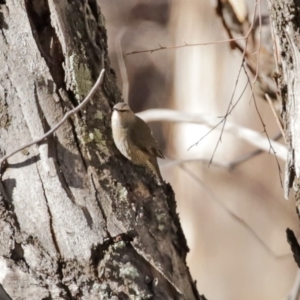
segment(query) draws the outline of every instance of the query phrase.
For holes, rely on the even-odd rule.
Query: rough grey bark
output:
[[[300,158],[300,74],[300,37],[299,33],[300,25],[299,21],[300,13],[300,2],[296,0],[269,0],[270,16],[274,30],[275,36],[278,42],[280,59],[279,64],[280,72],[277,76],[278,87],[282,102],[282,114],[285,124],[286,139],[289,147],[286,169],[285,180],[285,196],[288,198],[289,190],[294,184],[294,188],[296,195],[298,211],[299,201]]]
[[[279,64],[280,72],[276,77],[277,78],[278,90],[281,97],[282,105],[282,115],[285,125],[285,133],[288,146],[288,154],[285,175],[285,183],[284,187],[285,197],[288,198],[290,188],[293,187],[296,201],[296,208],[300,219],[300,21],[300,0],[268,0],[270,11],[270,17],[279,49],[278,49],[280,60]],[[299,245],[292,231],[293,230],[287,229],[287,239],[291,247],[296,263],[299,264],[300,258]]]
[[[0,154],[5,154],[40,136],[62,118],[65,112],[80,102],[89,91],[104,66],[106,70],[104,84],[84,110],[63,125],[54,135],[43,142],[11,157],[2,175],[0,206],[0,283],[5,291],[0,292],[16,299],[200,299],[185,262],[188,249],[178,218],[173,191],[167,183],[159,187],[154,179],[143,169],[134,166],[120,155],[113,143],[110,125],[111,107],[121,99],[108,58],[104,20],[96,1],[64,0],[8,0],[0,2]]]

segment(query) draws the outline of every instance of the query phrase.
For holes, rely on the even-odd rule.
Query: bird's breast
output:
[[[120,116],[118,112],[114,111],[112,115],[111,122],[112,120],[112,128],[117,127],[122,127],[122,121]]]
[[[117,122],[117,118],[115,123],[113,120],[112,123],[112,128],[113,138],[116,146],[121,153],[128,158],[129,146],[128,134],[127,129],[125,129]]]
[[[123,128],[120,126],[112,126],[113,138],[116,146],[118,149],[122,154],[124,156],[135,164],[140,165],[144,165],[148,159],[148,155],[143,151],[138,148],[132,143],[128,130]]]

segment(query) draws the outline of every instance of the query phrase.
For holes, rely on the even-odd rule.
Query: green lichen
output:
[[[93,137],[93,139],[96,143],[99,149],[103,152],[108,156],[110,154],[107,148],[106,140],[104,138],[100,130],[96,128],[95,130],[94,128],[94,132],[89,134],[89,137]]]
[[[105,144],[105,142],[103,138],[103,136],[99,129],[94,129],[94,131],[93,136],[96,143]]]
[[[9,115],[7,105],[5,104],[0,103],[0,128],[3,128],[7,130],[8,128],[11,124],[12,117]]]
[[[117,250],[118,249],[123,249],[126,245],[124,241],[120,241],[118,242],[113,245],[113,249]]]
[[[90,141],[94,140],[94,134],[93,133],[89,133],[88,138],[89,142]]]
[[[164,231],[165,230],[165,226],[161,224],[158,226],[158,228],[160,231]]]
[[[24,156],[28,156],[30,153],[28,149],[26,148],[27,149],[23,149],[21,152]]]
[[[81,100],[86,96],[93,86],[91,72],[87,65],[82,61],[86,61],[85,60],[84,58],[80,60],[78,55],[74,53],[73,54],[69,56],[69,64],[70,84],[73,91],[77,100]],[[84,56],[84,52],[82,55]]]
[[[95,120],[96,119],[102,120],[103,118],[103,113],[100,111],[98,109],[94,116]]]
[[[121,267],[119,273],[121,277],[125,277],[134,279],[140,276],[137,270],[131,263],[127,262],[126,264]]]
[[[117,194],[117,198],[119,203],[123,202],[127,203],[127,200],[128,192],[124,186],[122,186],[119,182],[115,188]]]

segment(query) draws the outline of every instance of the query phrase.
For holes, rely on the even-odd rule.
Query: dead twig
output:
[[[285,136],[285,132],[284,132],[282,124],[279,118],[278,117],[278,116],[272,101],[268,94],[265,94],[265,96],[270,106],[274,116],[279,128],[284,139],[285,143],[287,142]]]
[[[162,46],[158,43],[159,47],[151,49],[135,51],[130,52],[125,55],[127,56],[140,53],[151,53],[162,50],[178,49],[188,47],[202,46],[219,44],[224,43],[230,43],[235,42],[238,47],[238,45],[235,41],[243,40],[247,40],[249,37],[253,29],[254,25],[254,20],[256,13],[256,8],[260,0],[255,1],[255,10],[253,20],[249,29],[245,36],[238,38],[233,38],[224,40],[209,42],[199,43],[195,43],[191,44],[184,42],[184,44],[183,45],[175,46]]]

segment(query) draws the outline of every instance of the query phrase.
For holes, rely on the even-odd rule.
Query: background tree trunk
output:
[[[293,187],[296,201],[297,212],[300,217],[300,152],[300,137],[299,133],[300,125],[300,33],[300,27],[299,20],[300,14],[299,7],[299,1],[279,0],[269,0],[270,15],[275,35],[275,56],[278,62],[278,72],[281,72],[277,76],[278,90],[280,94],[282,102],[282,114],[285,124],[285,131],[288,148],[288,156],[286,165],[285,184],[285,197],[288,198],[290,188]],[[296,260],[300,261],[300,253],[295,253],[295,248],[293,244],[292,247]],[[289,233],[288,238],[290,243],[297,243],[297,239],[291,240]]]
[[[0,38],[0,150],[3,155],[40,136],[62,118],[65,112],[78,104],[90,90],[103,67],[106,71],[102,91],[98,91],[86,108],[63,125],[54,135],[43,142],[11,157],[2,176],[0,207],[0,282],[4,290],[0,292],[16,299],[205,299],[199,296],[185,263],[188,248],[176,212],[176,204],[173,191],[167,183],[160,187],[144,170],[134,166],[120,155],[113,144],[110,125],[111,107],[121,99],[107,55],[106,31],[104,25],[104,18],[96,1],[39,0],[17,1],[9,0],[0,2],[1,13],[0,18],[1,33]]]
[[[277,60],[280,73],[278,77],[278,86],[282,101],[282,114],[285,124],[286,137],[289,148],[286,170],[285,183],[285,196],[288,197],[289,190],[295,181],[294,188],[296,192],[299,188],[298,180],[300,177],[300,138],[299,133],[300,115],[299,113],[300,99],[299,95],[300,91],[299,63],[300,55],[299,31],[299,25],[297,20],[299,17],[299,6],[298,1],[285,1],[269,0],[270,14],[275,35],[276,42],[275,53]]]

